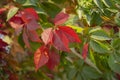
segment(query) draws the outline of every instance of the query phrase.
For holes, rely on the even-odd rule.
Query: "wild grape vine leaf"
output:
[[[29,46],[30,48],[29,41],[29,40],[37,42],[38,42],[42,41],[40,40],[38,35],[35,30],[39,28],[39,26],[37,22],[37,21],[39,18],[36,12],[33,8],[27,8],[25,9],[21,11],[20,11],[16,14],[9,20],[9,25],[10,23],[11,27],[15,29],[16,34],[20,34],[21,30],[23,30],[23,40],[28,48]]]
[[[81,42],[81,41],[76,33],[73,29],[68,26],[60,26],[58,27],[60,31],[61,30],[64,35],[68,38],[69,42],[79,42],[77,43]]]
[[[59,64],[60,60],[60,55],[54,51],[51,51],[49,54],[49,59],[46,65],[47,65],[47,67],[51,70],[53,70],[55,66]]]
[[[56,15],[53,21],[54,25],[60,25],[64,23],[64,22],[68,20],[69,15],[62,12],[60,12],[60,13]]]
[[[78,36],[73,29],[67,26],[59,26],[55,29],[53,29],[49,28],[43,31],[42,35],[41,36],[43,41],[46,45],[50,43],[57,49],[60,50],[68,52],[70,51],[69,47],[69,43],[73,42],[77,42],[80,43],[81,41]]]
[[[34,54],[34,61],[36,70],[37,70],[48,62],[49,58],[48,53],[48,48],[46,46],[42,46],[38,49],[37,50]]]
[[[68,48],[69,42],[66,36],[58,29],[59,30],[55,29],[57,30],[54,30],[52,41],[53,46],[57,49],[60,50],[68,52],[71,50]]]
[[[47,28],[49,29],[45,29],[41,35],[41,37],[43,41],[45,44],[46,45],[50,43],[51,43],[53,35],[53,33],[52,28]]]
[[[50,48],[45,46],[47,45],[44,45],[42,46],[36,50],[36,52],[34,54],[34,62],[36,70],[36,71],[41,67],[45,65],[51,70],[53,70],[55,66],[57,66],[59,64],[60,60],[60,55],[56,53],[56,52],[52,50],[51,52],[49,49]]]
[[[54,29],[50,28],[44,30],[41,36],[42,39],[45,45],[49,45],[47,44],[51,45],[52,44],[56,49],[68,52],[70,51],[69,47],[69,43],[73,42],[77,42],[80,43],[81,41],[79,38],[79,37],[73,29],[68,26],[59,26],[62,24],[66,21],[67,21],[67,20],[69,16],[68,14],[61,12],[58,14],[57,14],[53,20],[53,22],[55,26],[55,28]]]
[[[84,60],[86,59],[88,52],[88,45],[89,47],[88,43],[85,43],[82,50],[82,56]]]

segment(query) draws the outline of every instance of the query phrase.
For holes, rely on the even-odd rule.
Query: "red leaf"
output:
[[[53,21],[55,25],[59,25],[62,24],[67,20],[68,20],[69,15],[62,12],[58,14],[57,14]]]
[[[64,33],[63,35],[60,30],[55,30],[53,34],[52,44],[55,46],[53,47],[55,47],[59,50],[65,51],[68,52],[70,51],[68,47],[68,41],[66,37],[65,35],[64,37]]]
[[[60,60],[60,58],[59,54],[52,51],[53,52],[49,53],[49,59],[46,65],[47,65],[47,67],[51,70],[53,70],[55,66],[59,64]]]
[[[34,61],[36,69],[37,70],[48,62],[49,58],[48,53],[48,49],[44,46],[43,46],[38,49],[37,50],[34,55]]]
[[[10,24],[12,28],[16,29],[22,27],[23,27],[23,22],[21,18],[16,16],[15,16],[9,20],[9,24]]]
[[[22,19],[19,17],[15,17],[17,16],[14,17],[9,20],[9,24],[10,24],[12,28],[14,28],[17,35],[21,32],[22,29],[24,24],[23,23]]]
[[[31,30],[35,30],[39,28],[40,28],[40,27],[37,22],[33,19],[31,20],[26,24],[27,28],[27,29],[33,31]]]
[[[85,44],[84,45],[82,51],[82,55],[84,59],[85,60],[87,56],[88,52],[88,43],[87,43]]]
[[[26,33],[26,29],[24,29],[23,32],[23,40],[27,47],[30,48],[30,46],[27,34]]]
[[[69,41],[70,42],[81,42],[81,41],[75,31],[71,28],[67,26],[60,26],[58,27],[67,38]]]
[[[53,37],[53,33],[52,28],[47,28],[49,29],[45,29],[41,35],[41,37],[43,41],[45,44],[46,45],[50,43],[51,43]]]
[[[28,37],[29,37],[31,41],[36,42],[41,42],[41,41],[36,31],[28,31]]]
[[[39,18],[35,10],[33,9],[35,8],[28,8],[24,9],[24,12],[30,13],[32,16],[33,17],[37,20],[39,19]]]

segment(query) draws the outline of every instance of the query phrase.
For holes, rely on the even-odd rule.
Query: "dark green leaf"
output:
[[[23,4],[27,1],[25,0],[13,0],[18,3]]]
[[[96,79],[102,76],[96,71],[96,70],[91,67],[86,66],[84,67],[83,68],[83,74],[89,79]]]
[[[120,55],[119,57],[115,57],[117,56],[111,54],[109,57],[108,62],[109,66],[111,69],[112,70],[115,72],[120,74],[120,57],[119,59]]]
[[[68,79],[70,80],[74,78],[77,72],[78,71],[74,68],[70,70],[68,74]]]
[[[102,0],[102,1],[105,5],[105,6],[109,7],[113,7],[112,2],[112,0]]]
[[[93,11],[92,16],[90,23],[91,27],[93,24],[94,26],[99,25],[102,23],[102,20],[100,16],[101,16],[100,13],[96,12],[94,12]]]
[[[78,73],[76,79],[77,80],[83,80],[81,76],[81,73]]]
[[[105,44],[98,41],[92,40],[90,42],[90,46],[95,52],[102,53],[108,53],[110,49],[108,46],[108,45]]]
[[[38,4],[39,0],[25,0],[24,3],[21,4],[24,6],[37,6],[37,2]],[[22,1],[20,0],[17,2],[20,3]]]
[[[52,3],[48,2],[43,2],[42,5],[42,7],[47,13],[50,17],[54,18],[61,10],[58,6]]]
[[[47,16],[46,12],[40,7],[36,6],[34,8],[38,14],[42,14]]]
[[[65,2],[67,0],[51,0],[54,2],[60,4]]]
[[[101,9],[103,9],[103,7],[102,0],[93,0],[94,2],[97,6],[98,7]]]
[[[31,45],[32,50],[36,51],[40,46],[41,44],[37,42],[30,42],[30,47]]]

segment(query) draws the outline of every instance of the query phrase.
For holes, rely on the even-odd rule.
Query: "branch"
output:
[[[89,58],[86,58],[85,63],[97,70],[101,75],[103,73],[98,69],[94,63],[93,64]],[[76,52],[74,48],[71,48],[72,53],[79,57],[80,59],[84,59],[83,58],[80,54]]]

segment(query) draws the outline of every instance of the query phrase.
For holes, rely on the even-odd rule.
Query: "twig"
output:
[[[85,63],[97,70],[101,75],[103,73],[98,69],[94,63],[93,64],[89,58],[86,58]],[[74,48],[71,48],[72,53],[79,57],[80,59],[84,59],[83,58],[79,53],[78,54]]]

